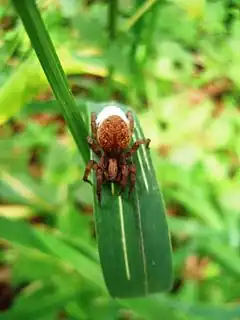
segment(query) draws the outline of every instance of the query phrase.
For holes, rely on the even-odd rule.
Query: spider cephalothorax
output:
[[[132,154],[137,151],[138,147],[142,144],[149,146],[150,140],[146,139],[136,141],[131,148],[127,150],[130,144],[134,126],[134,121],[131,112],[124,113],[121,109],[115,106],[108,106],[103,109],[98,116],[94,113],[91,114],[91,123],[92,137],[87,138],[88,143],[93,152],[100,157],[99,163],[93,160],[90,160],[86,167],[83,180],[91,183],[88,179],[91,169],[96,170],[97,190],[97,194],[100,205],[101,203],[101,192],[102,184],[107,181],[110,182],[117,182],[120,186],[120,193],[123,192],[128,182],[128,178],[130,178],[129,194],[131,193],[135,185],[136,179],[136,167],[131,161]]]

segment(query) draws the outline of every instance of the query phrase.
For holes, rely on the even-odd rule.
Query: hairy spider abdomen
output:
[[[99,125],[99,126],[97,130],[97,140],[100,146],[104,151],[110,153],[108,154],[114,153],[118,153],[127,148],[130,143],[131,139],[130,131],[129,128],[128,123],[120,116],[116,115],[112,115],[108,117]]]

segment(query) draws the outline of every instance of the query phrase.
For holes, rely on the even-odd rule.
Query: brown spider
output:
[[[100,206],[101,204],[101,194],[102,184],[107,181],[110,182],[117,182],[120,186],[120,194],[123,192],[128,182],[128,178],[130,178],[129,196],[133,190],[136,182],[136,167],[131,161],[131,157],[137,150],[142,143],[149,147],[150,139],[144,139],[136,141],[130,149],[131,150],[126,151],[130,143],[134,128],[134,122],[132,114],[130,111],[125,114],[121,109],[115,106],[107,106],[102,110],[98,116],[94,113],[91,114],[91,125],[92,137],[87,137],[87,141],[90,147],[96,155],[100,157],[99,163],[93,160],[89,161],[86,167],[83,180],[91,184],[93,183],[87,179],[92,168],[96,171],[97,189],[97,195]],[[128,158],[129,163],[126,162]]]

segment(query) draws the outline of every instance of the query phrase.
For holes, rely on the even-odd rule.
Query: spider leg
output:
[[[85,171],[83,178],[84,181],[90,183],[88,184],[92,185],[92,182],[89,180],[88,179],[90,173],[92,169],[96,170],[98,165],[97,166],[97,162],[93,160],[90,160],[87,165]]]
[[[102,168],[98,167],[96,171],[97,188],[97,196],[99,204],[100,208],[101,206],[101,195],[102,185],[104,181],[104,176]]]
[[[130,175],[130,181],[129,194],[128,194],[130,198],[130,195],[134,189],[135,188],[136,180],[136,166],[134,164],[130,164],[128,167]]]
[[[141,146],[139,145],[146,144],[146,147],[149,148],[149,145],[151,140],[149,139],[143,139],[139,140],[135,141],[135,142],[129,151],[129,152],[126,153],[126,158],[128,158],[132,156],[138,149]]]
[[[129,124],[131,136],[132,136],[134,129],[134,120],[132,114],[131,110],[130,112],[129,110],[126,114],[128,121],[129,119]]]
[[[128,178],[129,172],[128,166],[127,164],[123,164],[121,168],[121,175],[120,186],[120,190],[119,195],[121,195],[123,191],[124,191],[126,186],[128,182]]]
[[[96,122],[97,116],[95,112],[92,112],[91,115],[91,129],[92,135],[94,140],[97,140],[97,127]]]
[[[116,183],[120,183],[122,175],[121,171],[119,171],[116,178]]]
[[[98,143],[93,140],[95,139],[92,139],[92,138],[88,136],[87,139],[88,144],[91,149],[96,155],[100,157],[102,154],[101,148],[99,147]]]

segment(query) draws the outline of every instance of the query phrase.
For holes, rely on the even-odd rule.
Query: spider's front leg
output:
[[[141,146],[139,145],[145,144],[148,149],[149,147],[149,145],[151,141],[150,139],[142,139],[135,141],[135,142],[129,151],[128,153],[127,151],[126,158],[127,158],[131,157],[138,149]]]
[[[145,144],[146,144],[146,147],[149,148],[149,145],[151,140],[149,139],[140,139],[135,142],[128,153],[126,154],[126,158],[128,158],[132,156],[138,149],[140,145]],[[133,134],[134,128],[134,121],[133,116],[131,112],[132,111],[128,111],[126,115],[129,121],[129,126],[131,135]]]
[[[92,137],[88,136],[87,139],[88,144],[91,149],[97,156],[101,157],[102,153],[101,149],[97,142],[97,130],[96,119],[97,117],[95,112],[91,113],[91,129]]]
[[[88,144],[92,151],[99,157],[101,157],[102,153],[101,149],[96,141],[95,141],[90,137],[88,135],[87,140]]]
[[[97,140],[97,126],[96,122],[97,116],[95,112],[92,112],[91,115],[91,128],[92,136],[95,141]]]
[[[89,180],[88,179],[90,173],[92,169],[97,170],[98,165],[96,161],[92,160],[90,160],[87,165],[85,169],[85,172],[83,178],[84,181],[90,183],[88,184],[92,185],[92,182]]]
[[[126,115],[129,121],[129,125],[130,131],[131,136],[132,136],[134,129],[134,120],[132,114],[131,110],[130,112],[129,110]]]
[[[97,188],[97,196],[99,204],[100,207],[101,205],[101,197],[102,185],[104,181],[104,172],[102,168],[100,167],[98,167],[96,171]]]

